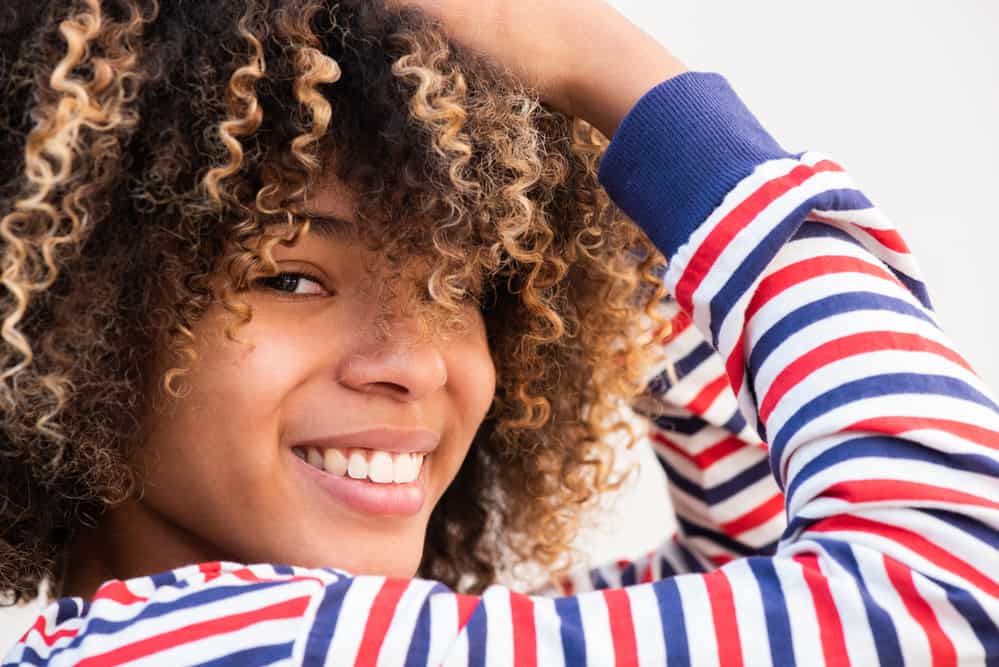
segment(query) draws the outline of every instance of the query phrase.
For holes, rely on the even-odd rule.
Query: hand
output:
[[[665,48],[602,0],[390,0],[396,6],[416,6],[441,21],[451,38],[507,68],[538,92],[543,100],[564,112],[581,117],[610,137],[628,112],[643,94],[660,82],[686,71],[686,67]]]

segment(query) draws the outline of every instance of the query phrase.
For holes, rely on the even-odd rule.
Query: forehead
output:
[[[356,232],[357,217],[356,208],[359,197],[351,188],[335,177],[333,168],[329,168],[308,191],[302,205],[302,214],[310,220],[310,232],[325,238],[343,238]]]

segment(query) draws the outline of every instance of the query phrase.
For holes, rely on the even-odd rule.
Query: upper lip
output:
[[[352,448],[377,450],[395,453],[426,453],[432,451],[439,445],[440,435],[430,429],[410,429],[376,428],[360,431],[333,435],[296,443],[294,447],[325,449],[327,448],[348,449]]]

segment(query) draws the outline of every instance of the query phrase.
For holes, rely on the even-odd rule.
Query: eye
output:
[[[259,278],[254,282],[269,289],[291,295],[321,295],[328,294],[328,292],[317,277],[302,272],[283,272],[274,276]]]

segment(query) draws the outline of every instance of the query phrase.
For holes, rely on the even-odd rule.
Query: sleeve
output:
[[[648,419],[648,441],[667,478],[669,494],[678,530],[653,551],[633,559],[616,560],[575,571],[542,590],[546,594],[567,594],[646,583],[677,574],[710,571],[736,558],[773,554],[786,524],[783,495],[770,472],[767,447],[743,416],[727,378],[722,360],[670,294],[660,305],[660,312],[670,325],[670,334],[663,343],[665,356],[664,364],[651,370],[646,391],[633,403],[635,413]]]
[[[782,492],[789,522],[773,553],[735,559],[710,572],[682,574],[649,583],[552,599],[523,596],[496,585],[480,596],[458,595],[431,581],[341,576],[306,595],[294,583],[229,585],[230,607],[193,584],[145,614],[146,628],[162,628],[173,643],[224,637],[244,651],[289,651],[295,664],[515,665],[991,665],[999,663],[999,413],[995,398],[940,329],[909,251],[894,225],[864,196],[838,164],[815,152],[789,156],[767,135],[721,76],[690,72],[658,85],[636,105],[615,137],[601,167],[601,178],[616,202],[647,231],[669,260],[666,279],[671,295],[721,360],[741,417],[765,444],[773,481]],[[91,658],[99,663],[100,651],[126,651],[150,637],[107,640],[106,627],[90,620]],[[25,640],[38,657],[70,644],[88,647],[84,632],[47,643],[30,632]],[[211,628],[182,634],[167,621],[170,609],[183,607],[190,625],[201,613]],[[113,622],[121,625],[126,614],[115,607]],[[59,626],[44,626],[50,641]]]

